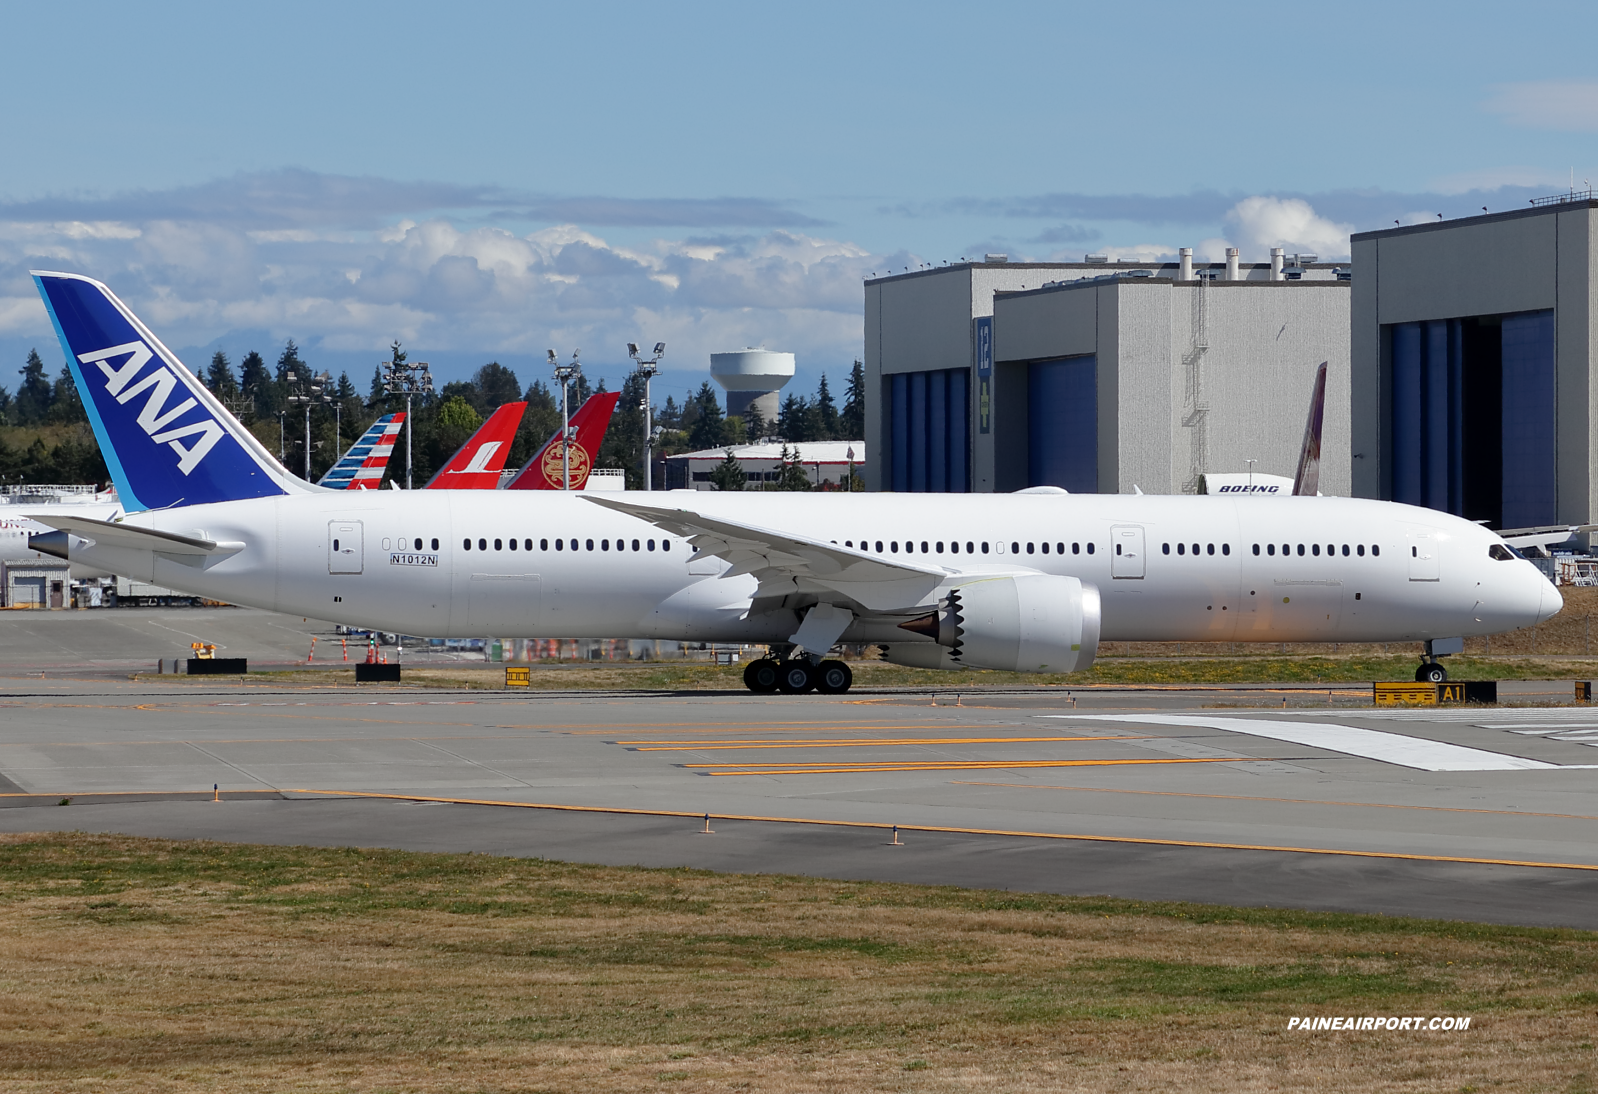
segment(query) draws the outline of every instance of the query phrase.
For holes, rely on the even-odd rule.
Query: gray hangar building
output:
[[[1194,264],[1187,248],[1177,263],[1087,262],[1054,264],[964,263],[867,281],[865,291],[867,488],[900,491],[1006,491],[1052,485],[1076,492],[1196,493],[1205,472],[1259,472],[1291,476],[1295,470],[1316,368],[1324,360],[1330,365],[1320,486],[1324,494],[1350,493],[1349,282],[1348,269],[1274,251],[1271,263]]]
[[[1590,438],[1598,421],[1598,383],[1594,382],[1598,273],[1598,202],[1588,190],[1537,200],[1525,209],[1353,235],[1353,263],[1360,276],[1353,282],[1350,360],[1351,373],[1353,494],[1436,508],[1505,529],[1588,523],[1598,511],[1598,465]]]

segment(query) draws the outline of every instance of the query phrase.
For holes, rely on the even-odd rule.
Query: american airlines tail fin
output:
[[[34,278],[56,330],[87,415],[126,512],[295,493],[316,489],[292,477],[278,462],[104,284],[81,275],[33,271]]]
[[[593,467],[620,396],[619,391],[592,394],[571,417],[570,424],[574,432],[569,459],[571,479],[570,490],[582,490]],[[505,489],[524,490],[562,490],[563,461],[559,430],[523,467]]]
[[[1296,496],[1317,496],[1321,454],[1322,432],[1324,416],[1327,373],[1327,362],[1322,362],[1317,370],[1313,387],[1312,398],[1292,493]]]
[[[427,489],[495,489],[527,404],[520,400],[500,406],[433,477],[426,485]]]
[[[396,438],[406,418],[404,411],[381,417],[357,440],[343,456],[319,481],[318,485],[334,489],[374,489],[379,485],[393,450]]]

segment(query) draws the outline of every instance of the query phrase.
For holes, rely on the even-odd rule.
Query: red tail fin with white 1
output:
[[[496,489],[510,449],[527,404],[523,401],[502,404],[427,484],[426,489]]]

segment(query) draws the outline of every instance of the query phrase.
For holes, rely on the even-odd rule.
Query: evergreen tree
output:
[[[865,435],[865,380],[862,362],[858,359],[853,362],[847,387],[845,403],[839,418],[838,429],[842,439],[862,441]]]
[[[796,443],[818,440],[814,408],[810,402],[801,396],[790,394],[783,400],[778,422],[778,433],[785,440]]]
[[[635,371],[623,381],[619,400],[602,444],[597,466],[620,469],[625,472],[627,488],[640,489],[643,485],[644,412],[642,406],[645,394],[645,383],[643,375]]]
[[[750,442],[757,443],[763,440],[770,432],[770,424],[765,421],[757,402],[751,402],[743,414],[747,434]]]
[[[473,377],[473,383],[478,392],[478,402],[474,403],[477,410],[485,416],[504,404],[520,400],[521,385],[512,370],[496,362],[490,362],[477,370]]]
[[[263,358],[258,352],[251,351],[242,358],[240,366],[240,387],[242,392],[253,404],[256,416],[263,419],[274,414],[276,409],[275,386]]]
[[[723,414],[715,391],[708,380],[703,382],[698,392],[693,398],[696,414],[690,429],[688,441],[693,450],[700,451],[720,446],[723,442]]]
[[[734,457],[732,449],[728,448],[725,454],[725,459],[710,472],[710,481],[717,491],[743,491],[747,484],[747,476],[740,464]]]
[[[388,394],[385,385],[382,366],[376,364],[370,387],[368,399],[369,404],[375,408],[384,408]]]
[[[277,362],[276,371],[276,378],[279,384],[287,384],[287,374],[291,369],[301,374],[307,373],[309,370],[298,354],[298,347],[291,337],[286,342],[285,347]]]
[[[206,376],[206,386],[221,399],[225,401],[237,396],[239,388],[226,354],[219,349],[213,355]]]
[[[51,385],[45,377],[44,363],[35,349],[30,349],[25,366],[20,372],[23,378],[15,398],[15,415],[19,425],[41,425],[46,419],[51,401]]]
[[[12,396],[4,386],[0,384],[0,425],[9,424],[12,419],[14,409]],[[3,467],[3,451],[0,451],[0,467]]]
[[[655,414],[655,423],[667,430],[679,430],[682,426],[682,412],[672,396],[668,394],[666,402]]]
[[[59,375],[54,384],[47,419],[52,422],[68,423],[73,422],[87,422],[87,417],[77,389],[76,383],[68,366],[64,364]]]
[[[837,408],[831,393],[825,373],[820,378],[816,399],[813,405],[816,436],[810,439],[819,440],[831,440],[838,439],[839,419]]]
[[[790,452],[788,445],[784,444],[781,449],[778,479],[767,488],[778,491],[809,491],[814,488],[809,474],[803,465],[799,449],[796,447]]]

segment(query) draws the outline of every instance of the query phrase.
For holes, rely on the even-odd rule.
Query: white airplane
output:
[[[847,691],[850,669],[826,654],[840,641],[881,643],[896,664],[1066,673],[1089,667],[1101,640],[1424,642],[1428,651],[1418,676],[1447,678],[1438,657],[1460,649],[1462,638],[1532,625],[1563,606],[1556,588],[1490,530],[1438,511],[1370,500],[1294,496],[1269,504],[1218,497],[1073,495],[1048,487],[1008,494],[670,493],[621,497],[562,491],[329,491],[291,476],[104,285],[76,274],[35,273],[127,513],[114,522],[56,515],[53,533],[32,537],[35,549],[183,591],[275,611],[428,636],[629,637],[773,644],[783,657],[752,662],[744,679],[754,691]]]

